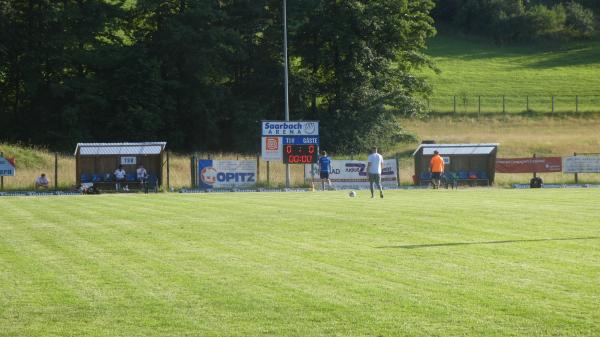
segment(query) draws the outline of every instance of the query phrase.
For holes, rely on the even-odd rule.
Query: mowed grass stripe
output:
[[[53,298],[54,304],[71,309],[76,315],[70,324],[43,317],[47,324],[30,326],[30,314],[16,301],[4,301],[21,315],[0,315],[0,326],[11,326],[12,336],[43,331],[65,336],[65,326],[77,335],[182,335],[197,336],[298,335],[415,335],[593,335],[600,319],[594,309],[599,297],[598,284],[600,255],[592,200],[598,197],[598,191],[512,191],[487,189],[451,191],[388,191],[384,200],[368,200],[362,190],[356,199],[348,199],[344,192],[317,193],[100,196],[84,198],[1,199],[9,214],[0,221],[3,248],[5,239],[28,247],[29,260],[38,262],[36,268],[53,272],[53,282],[27,290],[44,293],[62,289],[84,305],[78,306]],[[7,270],[15,257],[2,248],[0,259]]]

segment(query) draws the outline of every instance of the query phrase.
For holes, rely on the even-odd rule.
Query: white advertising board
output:
[[[134,156],[127,156],[125,157],[121,157],[121,165],[135,165],[136,163],[136,157]]]
[[[270,136],[266,137],[261,137],[261,143],[262,152],[261,150],[263,160],[268,161],[282,161],[283,157],[283,150],[282,137],[273,137]]]
[[[319,134],[319,121],[263,121],[261,134],[263,137],[268,136],[318,136]]]
[[[369,188],[369,184],[367,172],[367,162],[355,160],[332,160],[331,163],[332,168],[329,176],[333,186],[336,188],[352,188],[354,189]],[[384,166],[382,174],[382,186],[395,187],[399,186],[398,177],[398,170],[396,160],[384,160]],[[319,169],[318,164],[305,165],[305,175],[307,180],[316,182],[320,184]]]
[[[573,156],[564,158],[563,171],[565,173],[600,173],[600,156]]]

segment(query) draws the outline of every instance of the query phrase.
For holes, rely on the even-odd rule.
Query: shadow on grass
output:
[[[386,246],[375,247],[381,249],[390,248],[413,249],[436,247],[463,246],[468,245],[477,245],[500,244],[516,243],[533,242],[556,241],[588,240],[600,239],[600,237],[577,237],[573,238],[558,238],[536,239],[510,240],[493,241],[471,242],[456,242],[448,243],[428,244],[408,245]]]

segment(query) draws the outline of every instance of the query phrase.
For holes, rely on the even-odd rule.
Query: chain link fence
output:
[[[454,96],[436,96],[428,98],[424,102],[431,113],[490,114],[496,114],[503,113],[507,114],[530,113],[550,114],[557,113],[587,113],[600,112],[600,95],[586,95],[534,96],[477,96],[458,95]]]

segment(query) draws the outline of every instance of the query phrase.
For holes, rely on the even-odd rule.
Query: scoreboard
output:
[[[262,121],[261,138],[261,142],[262,156],[265,161],[282,161],[286,164],[311,164],[318,163],[320,138],[319,133],[319,121]]]
[[[318,162],[318,145],[314,144],[285,144],[283,151],[283,163],[288,164],[312,164]]]

